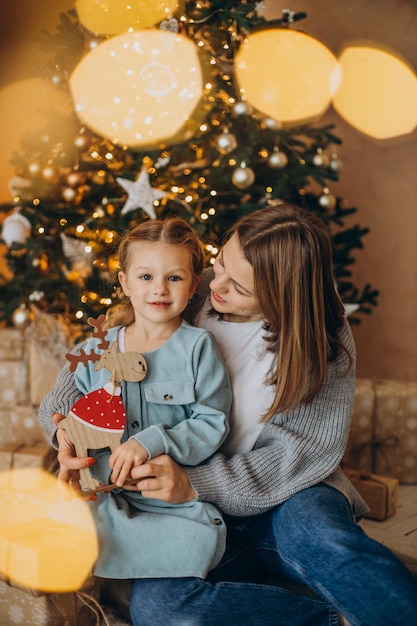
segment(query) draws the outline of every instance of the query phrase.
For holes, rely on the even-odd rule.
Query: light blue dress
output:
[[[147,373],[143,382],[122,382],[122,397],[126,412],[126,426],[122,441],[134,437],[147,449],[150,458],[166,453],[181,465],[194,466],[208,459],[219,447],[226,437],[229,429],[228,419],[232,398],[228,374],[214,338],[209,332],[183,322],[178,330],[157,350],[143,354],[147,363]],[[99,534],[100,550],[94,573],[104,578],[203,577],[219,563],[225,549],[226,527],[220,511],[210,503],[195,501],[176,506],[142,497],[140,493],[120,489],[107,494],[100,493],[97,501],[91,503]],[[95,363],[89,362],[86,366],[79,362],[75,374],[76,385],[83,395],[104,386],[110,376],[108,370],[95,371]],[[108,484],[111,471],[108,464],[110,450],[90,451],[96,462],[91,472],[101,483]],[[99,340],[92,338],[82,345],[85,351],[103,352],[97,347]],[[107,330],[107,339],[112,343],[118,340],[119,327]]]

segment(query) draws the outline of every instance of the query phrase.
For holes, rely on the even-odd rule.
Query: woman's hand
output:
[[[189,481],[188,475],[185,470],[167,455],[161,455],[150,460],[142,465],[135,467],[131,470],[131,478],[138,480],[137,484],[131,487],[126,485],[124,488],[128,490],[139,490],[144,497],[149,498],[155,498],[171,504],[180,504],[194,500],[196,498],[196,494]]]
[[[58,479],[70,485],[77,491],[81,491],[81,487],[79,481],[80,477],[79,470],[90,466],[94,464],[94,459],[90,457],[77,458],[74,446],[68,438],[65,429],[57,428],[56,435],[59,448],[58,453],[58,461],[60,466],[58,475]],[[65,416],[55,412],[52,416],[53,422],[57,425]]]

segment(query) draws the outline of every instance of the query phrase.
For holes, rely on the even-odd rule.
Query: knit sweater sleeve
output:
[[[41,426],[47,435],[49,435],[51,445],[57,448],[56,435],[56,427],[52,419],[53,412],[60,413],[66,416],[71,408],[75,403],[83,394],[78,388],[76,384],[74,375],[70,370],[70,365],[68,361],[64,366],[59,373],[54,386],[42,401],[39,408],[38,417]],[[81,348],[85,348],[87,342],[85,341],[75,346],[71,351],[71,354],[78,354]]]
[[[341,331],[341,339],[351,355],[351,363],[343,351],[334,362],[329,364],[327,379],[322,389],[311,403],[302,405],[287,415],[277,414],[264,426],[252,451],[229,458],[219,453],[204,464],[193,468],[186,468],[190,480],[199,500],[212,502],[226,513],[237,516],[249,516],[269,510],[287,499],[296,492],[325,480],[337,470],[344,453],[349,432],[355,385],[355,353],[352,335],[347,322]]]

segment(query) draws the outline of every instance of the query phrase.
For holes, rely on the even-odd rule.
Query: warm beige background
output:
[[[358,376],[417,380],[417,184],[416,180],[417,134],[399,141],[382,144],[367,138],[352,128],[331,109],[321,121],[336,123],[335,131],[344,141],[338,153],[344,163],[340,181],[333,191],[359,210],[351,220],[372,229],[364,241],[364,250],[358,251],[353,269],[355,282],[360,285],[369,282],[381,292],[378,307],[354,329],[358,352]],[[308,18],[299,23],[299,27],[322,41],[336,54],[346,42],[364,40],[388,46],[400,54],[416,69],[417,63],[417,5],[415,0],[352,0],[346,2],[331,0],[267,0],[266,7],[268,17],[279,17],[283,8],[307,12]],[[42,26],[54,31],[59,12],[73,6],[71,0],[1,0],[0,15],[1,64],[0,89],[18,80],[39,76],[43,64],[34,39]],[[8,163],[10,151],[18,135],[18,126],[10,120],[11,112],[7,110],[8,119],[4,120],[0,94],[0,123],[3,130],[0,160],[0,201],[8,201],[7,181],[14,174]]]

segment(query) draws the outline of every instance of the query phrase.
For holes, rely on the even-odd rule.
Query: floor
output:
[[[397,504],[397,509],[395,515],[381,522],[365,518],[361,523],[361,525],[369,535],[382,543],[392,550],[404,554],[413,559],[417,562],[417,485],[400,485]]]

